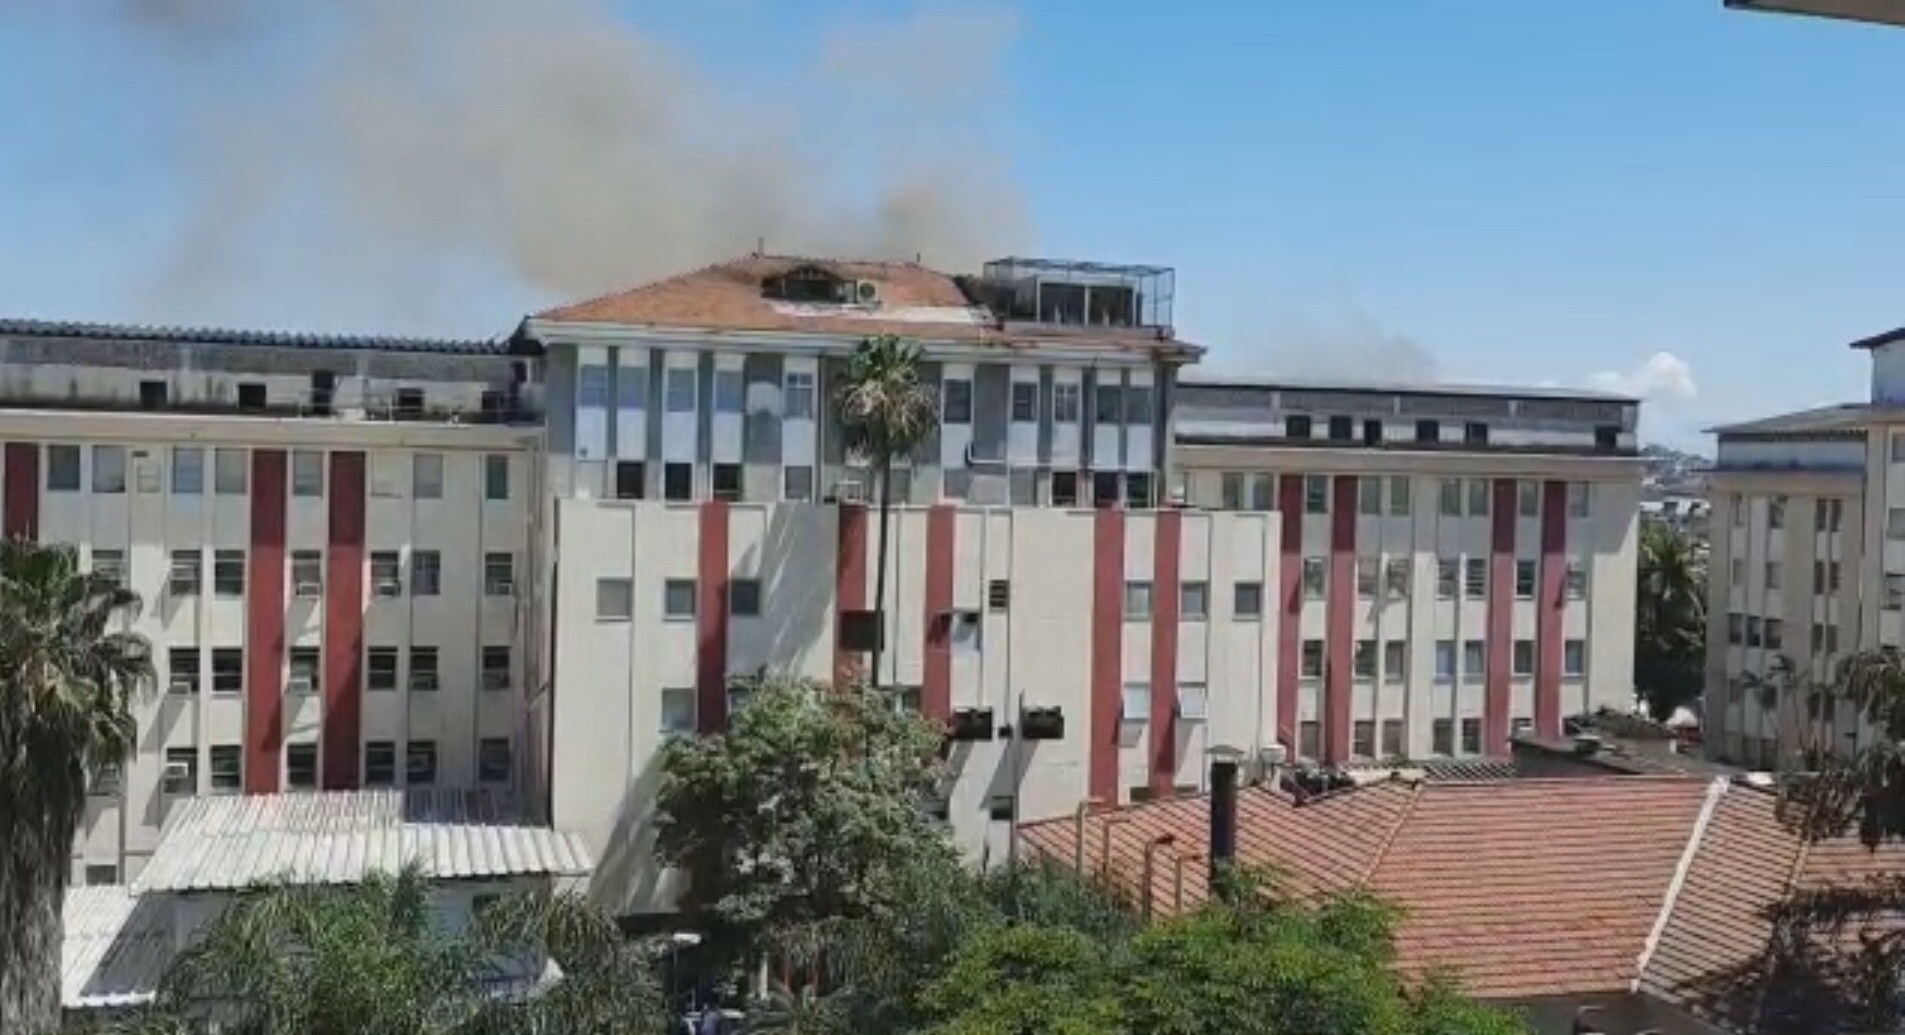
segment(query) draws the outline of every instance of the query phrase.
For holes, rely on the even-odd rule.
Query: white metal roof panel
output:
[[[172,951],[169,918],[164,913],[171,903],[138,899],[126,885],[75,887],[68,890],[63,905],[62,1005],[69,1009],[123,1008],[150,1002]]]

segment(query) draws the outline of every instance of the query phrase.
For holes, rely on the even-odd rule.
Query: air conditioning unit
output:
[[[842,480],[832,484],[829,494],[830,498],[839,503],[849,503],[856,504],[865,502],[866,496],[865,488],[860,482],[852,480]]]
[[[377,581],[374,591],[380,596],[393,597],[401,595],[402,585],[399,580],[391,579]]]
[[[299,597],[319,597],[322,593],[321,583],[309,581],[297,582],[294,588],[295,595]]]
[[[173,694],[188,695],[196,694],[198,688],[195,680],[184,676],[173,676],[168,683],[168,691]]]
[[[510,675],[506,672],[483,672],[481,677],[483,689],[489,691],[499,691],[508,689],[510,682]]]
[[[166,762],[162,774],[162,791],[171,794],[189,794],[196,790],[192,785],[193,778],[192,767],[184,762]]]
[[[865,305],[876,305],[879,301],[879,288],[877,282],[864,280],[848,282],[845,287],[848,302],[852,304]]]
[[[434,673],[412,673],[410,680],[410,689],[414,691],[435,691],[439,689],[438,676]]]
[[[312,692],[313,686],[311,678],[306,676],[293,676],[286,681],[285,693],[307,694]]]
[[[515,596],[515,589],[513,580],[505,579],[492,581],[488,587],[488,595],[495,596]]]

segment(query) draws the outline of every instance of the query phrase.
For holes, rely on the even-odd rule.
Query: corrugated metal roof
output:
[[[580,836],[516,821],[501,799],[484,792],[417,789],[273,795],[198,797],[173,806],[157,849],[133,886],[136,892],[234,889],[281,881],[323,884],[356,882],[376,872],[395,872],[413,863],[436,880],[518,876],[585,876],[593,865]]]
[[[1632,395],[1592,389],[1539,385],[1484,384],[1459,382],[1397,380],[1374,377],[1363,379],[1349,377],[1327,378],[1298,375],[1235,373],[1209,369],[1183,371],[1178,380],[1180,389],[1216,388],[1251,388],[1314,391],[1373,392],[1420,396],[1497,397],[1507,399],[1535,399],[1633,403],[1640,401]]]
[[[166,911],[170,903],[138,899],[126,885],[69,888],[63,905],[62,1005],[69,1009],[123,1008],[151,1001],[166,962],[172,957],[171,929]]]
[[[517,349],[508,338],[464,339],[377,335],[355,335],[226,328],[160,326],[11,318],[0,318],[0,337],[77,338],[114,341],[256,346],[261,347],[418,352],[467,355],[506,355]]]

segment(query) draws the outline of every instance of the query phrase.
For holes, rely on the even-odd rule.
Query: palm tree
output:
[[[151,689],[150,647],[144,638],[118,627],[120,618],[137,614],[140,598],[109,576],[81,571],[72,547],[43,546],[17,539],[0,544],[0,1034],[49,1032],[59,1022],[62,909],[74,839],[94,775],[118,766],[136,743],[132,698]]]
[[[1640,546],[1638,590],[1636,605],[1635,684],[1653,717],[1662,721],[1671,717],[1676,707],[1697,698],[1703,685],[1706,632],[1706,558],[1704,549],[1687,536],[1663,525],[1643,525]]]
[[[921,380],[922,353],[919,347],[886,334],[861,341],[849,360],[847,370],[836,387],[834,399],[847,450],[867,460],[879,473],[880,502],[874,612],[884,617],[893,461],[913,452],[935,429],[939,412],[933,394]],[[883,635],[872,650],[871,681],[879,685]]]

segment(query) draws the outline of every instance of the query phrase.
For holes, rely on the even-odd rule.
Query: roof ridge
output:
[[[549,319],[551,313],[578,308],[639,291],[663,286],[710,272],[719,268],[731,266],[762,257],[752,252],[736,257],[709,261],[699,266],[659,278],[611,289],[583,298],[560,303],[537,311],[531,314],[527,319]]]
[[[1729,791],[1731,784],[1727,779],[1716,777],[1711,781],[1706,795],[1646,939],[1636,960],[1634,975],[1630,982],[1629,992],[1637,991],[1668,924],[1720,802]]]
[[[1391,848],[1404,823],[1411,815],[1423,795],[1423,782],[1415,782],[1410,785],[1408,797],[1365,867],[1352,886],[1360,890],[1373,880],[1375,873]]]

